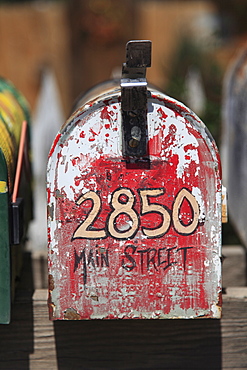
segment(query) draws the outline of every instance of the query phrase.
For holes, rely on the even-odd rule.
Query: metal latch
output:
[[[135,156],[139,157],[147,155],[147,91],[146,68],[151,66],[151,41],[145,40],[135,40],[127,43],[126,48],[126,63],[123,64],[121,84],[121,103],[122,121],[123,143],[123,156]]]

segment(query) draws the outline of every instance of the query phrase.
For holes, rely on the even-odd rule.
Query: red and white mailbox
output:
[[[79,103],[79,107],[63,126],[55,139],[49,155],[47,193],[48,198],[49,304],[51,319],[113,319],[214,318],[221,318],[221,220],[222,198],[221,169],[219,156],[215,143],[205,126],[195,114],[182,104],[154,89],[147,87],[144,70],[150,65],[151,43],[146,41],[127,43],[127,59],[120,84],[103,84],[101,92],[94,96],[94,91]]]

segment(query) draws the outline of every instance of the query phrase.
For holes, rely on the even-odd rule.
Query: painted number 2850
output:
[[[79,207],[84,202],[88,200],[92,200],[92,205],[86,218],[78,227],[73,234],[72,240],[84,238],[89,239],[101,239],[110,236],[116,239],[130,239],[134,237],[138,231],[141,225],[140,217],[134,207],[135,203],[135,194],[130,188],[119,188],[114,191],[111,196],[110,203],[111,211],[107,216],[105,229],[99,229],[93,228],[93,224],[97,219],[101,211],[102,206],[102,202],[98,192],[90,191],[80,196],[76,203]],[[156,228],[149,228],[142,226],[141,230],[144,235],[149,238],[159,238],[168,232],[172,221],[174,228],[178,234],[185,235],[191,235],[196,229],[199,222],[199,206],[193,194],[187,188],[182,188],[176,195],[171,212],[164,205],[150,202],[150,198],[155,197],[159,197],[165,193],[164,188],[153,188],[149,189],[138,189],[140,200],[140,216],[158,214],[162,220]],[[180,217],[180,211],[182,204],[185,198],[191,207],[191,220],[188,224],[183,223]],[[117,220],[121,215],[127,217],[128,221],[128,227],[122,228],[118,226]]]

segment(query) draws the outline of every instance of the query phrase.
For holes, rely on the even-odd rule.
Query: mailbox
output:
[[[0,324],[6,324],[10,322],[11,312],[11,300],[13,300],[16,283],[20,274],[22,262],[22,248],[25,240],[28,223],[32,217],[31,174],[29,156],[29,137],[27,131],[22,130],[30,120],[28,106],[24,98],[9,81],[0,77]],[[24,151],[20,151],[20,147],[23,147]],[[23,141],[23,146],[19,143]],[[20,171],[22,167],[25,171]]]
[[[221,317],[221,225],[222,191],[220,158],[214,140],[200,119],[184,105],[147,85],[145,74],[151,63],[151,41],[132,41],[127,44],[126,60],[121,81],[105,83],[91,91],[78,102],[77,108],[61,129],[55,139],[49,154],[47,179],[48,223],[49,312],[51,320],[112,319],[216,318]]]
[[[223,169],[223,179],[228,189],[229,201],[229,214],[235,230],[243,245],[247,248],[247,227],[246,229],[247,189],[246,185],[247,177],[247,168],[246,164],[247,152],[247,132],[246,128],[247,120],[246,108],[247,88],[247,45],[243,49],[235,58],[233,62],[229,67],[225,76],[224,81],[222,113],[222,123],[221,154]]]

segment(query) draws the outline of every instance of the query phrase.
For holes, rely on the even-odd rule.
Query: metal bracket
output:
[[[121,107],[122,115],[123,149],[123,156],[135,156],[139,157],[147,155],[147,91],[146,68],[151,66],[151,41],[145,40],[129,41],[126,46],[126,61],[123,65],[121,84]]]
[[[11,213],[12,219],[12,228],[11,239],[11,243],[15,245],[20,244],[24,233],[24,206],[23,207],[24,202],[23,198],[17,198],[15,202],[11,203],[11,207],[12,215]]]

